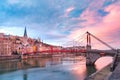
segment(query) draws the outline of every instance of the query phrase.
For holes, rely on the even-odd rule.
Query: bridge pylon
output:
[[[87,50],[91,50],[91,39],[90,34],[91,33],[87,32],[87,43],[86,48]]]
[[[87,40],[86,51],[87,51],[86,54],[86,65],[92,65],[91,56],[90,58],[90,54],[91,53],[87,52],[91,50],[91,37],[89,32],[87,32]]]

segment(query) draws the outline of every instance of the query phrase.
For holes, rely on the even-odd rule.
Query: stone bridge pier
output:
[[[101,57],[99,53],[96,54],[92,53],[86,53],[86,65],[94,65],[94,64],[98,58],[99,59]]]

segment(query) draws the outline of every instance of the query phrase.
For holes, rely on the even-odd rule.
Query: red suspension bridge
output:
[[[88,32],[87,32],[81,36],[77,37],[77,38],[67,42],[64,44],[62,45],[64,46],[68,46],[66,47],[58,46],[54,46],[50,45],[46,46],[47,47],[42,50],[37,50],[32,52],[28,52],[24,54],[38,53],[54,53],[52,54],[57,53],[61,53],[59,52],[64,53],[85,53],[89,50],[91,50],[91,37],[97,40],[112,50],[117,50],[115,49],[108,44],[103,41],[97,37],[92,34]],[[80,46],[83,45],[85,46]]]

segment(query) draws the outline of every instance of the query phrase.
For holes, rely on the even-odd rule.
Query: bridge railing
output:
[[[84,49],[76,50],[78,49],[71,49],[67,50],[45,50],[33,52],[28,52],[23,54],[30,54],[43,53],[47,53],[51,54],[51,53],[55,54],[53,53],[61,53],[59,52],[64,53],[69,53],[67,52],[72,53],[86,53],[86,50]]]

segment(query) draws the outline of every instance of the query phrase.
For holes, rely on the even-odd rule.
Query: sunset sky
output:
[[[120,0],[0,0],[0,32],[3,33],[14,35],[23,36],[23,32],[26,25],[28,36],[32,38],[36,38],[40,37],[42,41],[50,44],[61,45],[65,42],[75,39],[81,35],[82,35],[87,31],[88,31],[100,38],[102,40],[109,44],[115,48],[120,48]],[[93,47],[100,47],[102,46],[97,44],[99,43],[93,39],[93,43],[94,41]]]

